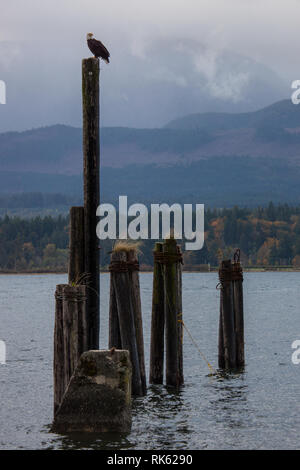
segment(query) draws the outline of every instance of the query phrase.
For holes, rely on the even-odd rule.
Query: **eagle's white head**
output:
[[[87,36],[87,40],[92,39],[93,39],[94,34],[92,33],[88,33]]]

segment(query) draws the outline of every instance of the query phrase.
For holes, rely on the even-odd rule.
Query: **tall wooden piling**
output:
[[[178,312],[177,317],[178,321],[177,325],[178,331],[178,358],[179,380],[180,384],[184,384],[183,367],[183,328],[182,297],[182,254],[181,249],[179,245],[177,245],[178,260],[177,261],[177,283],[178,287],[177,292],[178,299],[177,300],[177,304]]]
[[[150,367],[149,382],[155,384],[163,384],[164,351],[164,335],[165,315],[164,284],[164,278],[163,265],[160,258],[163,251],[163,244],[159,242],[155,244],[154,255],[153,283],[152,302],[151,336],[150,357]]]
[[[84,207],[71,207],[70,212],[69,246],[69,269],[68,267],[69,283],[70,285],[79,283],[83,281],[85,269],[84,244]]]
[[[218,352],[219,368],[232,369],[244,366],[244,327],[243,304],[243,278],[242,269],[239,261],[231,262],[231,260],[226,260],[221,263],[219,274],[221,288],[220,303],[219,337]]]
[[[165,298],[165,330],[166,352],[166,384],[170,386],[174,386],[178,387],[182,384],[182,380],[179,367],[179,334],[178,319],[179,321],[178,291],[179,287],[178,282],[178,269],[177,265],[178,261],[178,254],[176,240],[173,238],[168,238],[163,245],[164,261],[164,276]]]
[[[128,270],[127,255],[126,251],[113,251],[111,257],[111,263],[110,267],[111,277],[113,284],[117,307],[122,348],[129,351],[132,365],[132,394],[136,396],[140,396],[144,395],[142,383],[136,334],[135,317],[133,309],[133,305],[131,291],[131,283]]]
[[[233,282],[233,297],[235,317],[236,348],[236,355],[237,367],[243,367],[245,363],[244,350],[244,323],[243,300],[243,275],[241,266],[239,261],[233,264],[234,279]]]
[[[99,267],[100,263],[99,256],[98,239],[96,233],[97,218],[96,217],[96,211],[100,201],[99,188],[99,170],[100,164],[99,139],[99,59],[94,57],[82,60],[82,89],[83,111],[83,143],[84,165],[84,229],[85,251],[85,272],[87,277],[88,293],[87,313],[88,319],[89,341],[89,349],[99,349],[99,331],[100,327],[99,308],[99,290],[100,286],[99,275]]]
[[[224,347],[225,367],[229,369],[236,367],[236,346],[235,327],[234,316],[233,293],[233,287],[231,279],[232,273],[231,260],[222,261],[221,269],[222,283],[222,313],[223,327]]]
[[[132,249],[127,252],[127,261],[129,272],[129,276],[133,310],[135,326],[136,330],[136,337],[139,361],[142,389],[143,395],[145,395],[147,390],[146,383],[145,361],[144,352],[143,324],[142,315],[142,311],[140,291],[139,272],[139,265],[137,251],[136,249]]]
[[[54,414],[58,412],[64,394],[67,388],[80,356],[86,351],[93,349],[99,349],[99,331],[100,327],[99,296],[100,286],[99,269],[100,265],[98,240],[96,232],[97,220],[96,213],[100,202],[99,179],[100,174],[99,127],[99,59],[94,57],[82,60],[82,92],[83,114],[83,164],[84,186],[84,207],[72,207],[70,211],[69,276],[69,285],[57,285],[56,294],[55,330],[54,335]]]

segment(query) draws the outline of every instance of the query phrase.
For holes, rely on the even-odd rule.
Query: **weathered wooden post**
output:
[[[65,285],[62,290],[63,302],[63,320],[64,342],[65,368],[64,366],[65,378],[65,386],[66,388],[76,367],[78,361],[82,353],[88,350],[88,340],[86,314],[86,285],[73,286]]]
[[[150,367],[149,382],[155,384],[163,384],[164,347],[165,304],[164,295],[164,270],[162,260],[163,244],[159,242],[155,244],[154,255],[153,283],[152,302],[151,336],[150,357]]]
[[[118,313],[121,343],[122,343],[122,349],[129,351],[132,365],[132,393],[136,396],[140,396],[144,395],[141,377],[139,358],[136,334],[135,317],[133,309],[131,290],[127,259],[127,252],[123,250],[113,250],[111,257],[110,269]]]
[[[63,290],[64,284],[56,285],[55,300],[55,316],[54,339],[54,350],[53,369],[54,391],[54,414],[55,414],[61,402],[66,387],[65,380],[65,371],[64,373],[65,365],[64,342],[63,315]]]
[[[113,272],[111,272],[110,279],[110,290],[109,313],[109,341],[108,343],[110,348],[122,349],[122,345],[120,333],[120,328],[119,324],[118,311],[116,298],[113,279]]]
[[[233,295],[235,319],[236,346],[237,367],[242,367],[245,365],[244,350],[244,323],[243,300],[243,273],[242,268],[239,261],[239,255],[238,257],[238,261],[235,261],[233,265]]]
[[[223,322],[223,311],[222,313],[223,307],[223,291],[221,287],[220,294],[220,306],[219,327],[218,348],[218,362],[219,368],[224,369],[225,367],[225,356],[224,343]]]
[[[100,165],[99,140],[99,59],[94,57],[82,60],[82,89],[83,111],[83,143],[84,165],[84,229],[85,251],[85,272],[87,277],[88,293],[87,312],[89,336],[89,349],[99,349],[99,332],[100,328],[99,309],[99,289],[100,285],[99,274],[99,266],[100,264],[98,242],[96,231],[97,220],[96,215],[96,211],[100,201],[99,190],[99,169]]]
[[[56,299],[55,324],[54,337],[54,415],[60,404],[71,377],[76,367],[79,358],[83,352],[87,350],[87,344],[88,340],[87,333],[86,310],[86,286],[82,285],[78,286],[71,286],[67,284],[57,286],[55,295]]]
[[[178,284],[178,288],[177,292],[178,298],[177,302],[178,308],[178,354],[179,378],[180,384],[184,384],[183,367],[183,327],[182,298],[182,254],[181,249],[179,245],[177,245],[178,260],[177,261],[177,274],[178,278],[177,282]]]
[[[226,260],[221,262],[221,266],[219,272],[220,280],[222,288],[221,305],[223,332],[224,350],[225,368],[229,369],[236,368],[236,344],[235,329],[234,314],[233,295],[232,272],[232,265],[231,260]]]
[[[70,285],[74,284],[78,284],[83,281],[85,269],[84,244],[84,207],[71,207],[70,212],[69,246],[69,269],[68,267],[69,283]]]
[[[140,291],[139,272],[139,264],[138,257],[136,249],[132,249],[127,252],[127,261],[129,272],[129,276],[132,300],[132,304],[136,331],[136,337],[139,361],[142,389],[143,395],[145,395],[147,390],[146,383],[145,361],[144,352],[143,322],[142,317],[142,312]]]
[[[179,298],[178,293],[179,288],[178,265],[179,258],[176,241],[173,237],[165,240],[163,247],[164,261],[165,310],[165,329],[166,351],[166,383],[167,385],[179,387],[183,382],[183,377],[180,372],[179,345],[180,340],[178,322],[183,318],[179,318],[180,310],[178,302]]]
[[[218,350],[218,357],[219,367],[229,369],[236,368],[244,366],[244,326],[243,303],[243,275],[241,266],[239,260],[239,250],[236,251],[233,264],[230,259],[222,262],[219,271],[219,277],[221,286],[220,305],[219,339]]]

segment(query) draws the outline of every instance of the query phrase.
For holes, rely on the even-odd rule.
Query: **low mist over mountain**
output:
[[[127,194],[133,200],[158,201],[162,200],[197,201],[212,205],[243,204],[263,204],[271,200],[281,202],[299,202],[300,166],[300,107],[292,104],[290,100],[284,100],[257,111],[245,113],[201,113],[190,115],[171,121],[163,127],[155,129],[101,128],[102,199],[115,200],[120,193]],[[82,136],[81,129],[57,125],[24,132],[12,132],[0,134],[0,175],[1,191],[6,193],[27,192],[62,193],[81,197],[82,150],[81,146]]]
[[[290,82],[281,78],[270,68],[248,57],[243,56],[216,44],[173,36],[172,38],[161,38],[127,42],[119,42],[117,47],[110,46],[111,62],[108,66],[101,64],[101,125],[105,127],[118,126],[145,128],[161,127],[167,122],[180,116],[200,111],[207,112],[218,110],[224,112],[240,112],[258,109],[290,95]],[[0,42],[0,78],[7,83],[7,105],[0,107],[0,132],[52,125],[58,122],[77,127],[81,127],[81,58],[89,54],[84,39],[76,36],[70,45],[67,39],[62,47],[59,38],[51,37],[51,45],[39,40],[20,42],[14,41]],[[28,67],[28,57],[30,57],[30,67]],[[47,47],[47,54],[43,53]]]

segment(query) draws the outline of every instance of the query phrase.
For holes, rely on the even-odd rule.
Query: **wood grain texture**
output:
[[[99,343],[100,321],[99,308],[99,294],[100,290],[99,269],[100,262],[99,255],[99,242],[96,233],[97,219],[96,212],[100,202],[100,177],[99,173],[100,165],[99,134],[99,128],[100,124],[99,119],[99,59],[95,58],[90,58],[82,60],[82,89],[83,111],[83,144],[84,166],[83,170],[84,178],[84,201],[85,253],[85,272],[88,277],[88,301],[87,305],[88,311],[89,349],[99,349]]]

